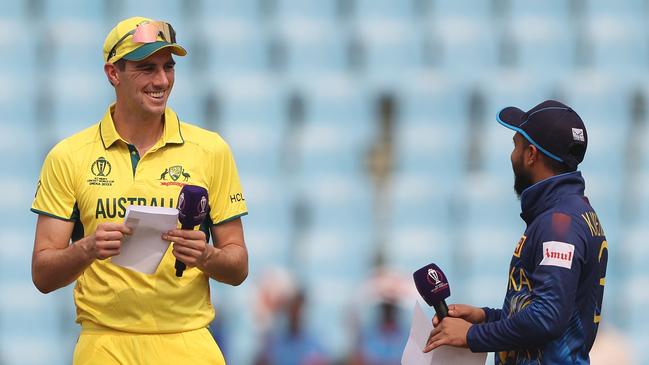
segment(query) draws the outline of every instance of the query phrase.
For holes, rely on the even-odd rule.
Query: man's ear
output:
[[[119,76],[117,68],[118,67],[111,63],[106,62],[104,66],[104,70],[110,84],[116,87],[119,83]]]
[[[524,156],[525,158],[525,163],[528,165],[532,165],[540,160],[540,155],[539,157],[540,152],[537,147],[530,143],[525,150]]]

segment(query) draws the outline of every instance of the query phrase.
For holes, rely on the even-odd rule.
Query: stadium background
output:
[[[0,282],[0,364],[68,364],[77,334],[70,286],[46,296],[37,292],[30,280],[30,262],[36,216],[28,212],[43,157],[56,141],[99,120],[114,95],[103,74],[101,48],[105,35],[118,20],[135,14],[171,22],[190,56],[177,59],[176,84],[169,103],[184,120],[220,132],[231,145],[237,161],[250,213],[243,221],[250,253],[250,277],[237,289],[215,284],[213,294],[219,317],[214,329],[231,364],[251,364],[261,348],[265,329],[273,326],[273,305],[292,287],[304,288],[306,300],[304,323],[318,338],[331,363],[345,363],[356,345],[359,331],[374,322],[379,302],[397,299],[401,322],[407,326],[415,297],[408,277],[412,271],[434,260],[451,279],[452,301],[500,307],[504,293],[510,255],[524,228],[515,194],[509,158],[512,134],[494,121],[500,107],[515,105],[527,110],[546,98],[557,98],[572,106],[586,122],[590,142],[583,169],[590,198],[604,225],[610,248],[602,331],[621,334],[637,364],[649,364],[649,320],[644,312],[649,302],[649,227],[649,149],[646,142],[649,54],[649,6],[645,0],[523,0],[139,0],[7,0],[0,2],[0,148],[2,152]]]

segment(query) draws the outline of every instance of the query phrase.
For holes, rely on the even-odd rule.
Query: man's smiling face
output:
[[[123,71],[118,70],[119,78],[119,82],[116,86],[118,99],[126,103],[132,112],[139,115],[163,115],[166,107],[167,101],[174,83],[174,68],[175,62],[172,57],[171,52],[169,48],[163,48],[145,59],[140,61],[127,61]]]

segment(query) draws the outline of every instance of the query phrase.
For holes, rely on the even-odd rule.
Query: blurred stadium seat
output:
[[[602,13],[588,18],[585,35],[591,47],[592,59],[590,63],[599,70],[608,74],[615,74],[617,79],[633,80],[640,73],[645,72],[649,63],[649,44],[645,28],[645,20],[629,13],[623,16],[616,16],[610,13]]]
[[[314,20],[302,18],[292,18],[277,25],[277,31],[286,46],[286,68],[287,78],[293,83],[300,83],[309,80],[321,80],[325,77],[344,74],[349,68],[349,61],[350,44],[348,31],[334,24],[322,22],[318,19]],[[295,32],[294,29],[302,29],[302,32]]]
[[[548,16],[544,17],[536,14],[513,16],[510,30],[515,49],[515,62],[521,71],[533,74],[542,74],[548,78],[556,80],[574,69],[576,61],[576,41],[575,36],[571,28],[572,24],[560,21],[560,18]]]
[[[276,0],[276,7],[277,9],[276,13],[279,19],[300,19],[309,20],[317,23],[320,22],[331,22],[338,16],[339,6],[337,0]]]
[[[202,31],[206,45],[209,64],[208,69],[210,77],[218,80],[250,74],[263,74],[269,71],[270,62],[269,55],[269,35],[260,27],[250,19],[246,20],[234,19],[220,19],[216,18],[203,24]]]
[[[107,8],[105,2],[101,1],[88,1],[66,0],[42,0],[43,6],[43,14],[48,23],[58,23],[64,19],[68,19],[84,21],[94,24],[103,19]],[[67,35],[83,35],[83,33],[74,32]],[[14,3],[29,3],[25,1],[15,1]],[[72,40],[76,37],[71,37],[68,39]],[[39,2],[33,2],[37,4]]]

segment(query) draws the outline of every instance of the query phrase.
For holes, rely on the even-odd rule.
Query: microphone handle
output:
[[[178,277],[182,277],[183,273],[186,268],[186,264],[181,261],[177,259],[176,258],[175,265],[175,275]],[[182,224],[180,229],[187,230],[192,230],[195,228],[192,226],[188,226],[184,224]]]
[[[443,301],[434,304],[433,306],[438,317],[440,321],[448,315],[448,307],[444,299]]]

